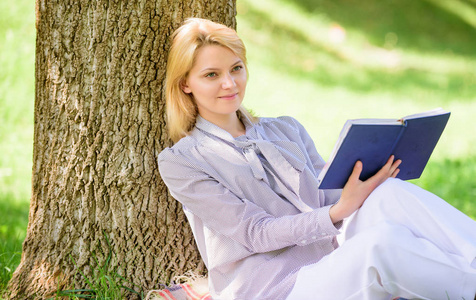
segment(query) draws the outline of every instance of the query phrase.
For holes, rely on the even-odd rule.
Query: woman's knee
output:
[[[380,196],[383,195],[387,195],[392,192],[401,188],[403,181],[399,179],[393,178],[389,178],[382,183],[373,191],[371,195],[376,195]]]
[[[360,210],[368,211],[378,220],[382,219],[378,216],[382,213],[391,213],[400,205],[401,197],[404,193],[404,187],[401,185],[406,183],[398,179],[393,178],[389,178],[374,190],[369,196],[366,200]]]
[[[373,253],[377,252],[381,255],[391,257],[399,247],[401,241],[404,239],[406,240],[411,233],[408,230],[408,229],[400,225],[389,222],[382,222],[375,225],[370,229],[365,230],[369,232],[362,232],[362,234],[366,236],[364,238],[370,249],[369,249],[368,253]]]

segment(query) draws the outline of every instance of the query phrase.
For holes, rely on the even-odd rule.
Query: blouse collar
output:
[[[198,115],[196,120],[195,127],[210,134],[214,135],[218,137],[227,141],[231,141],[236,140],[230,133],[211,122],[202,117],[203,116]],[[245,135],[256,139],[256,134],[254,130],[254,125],[251,121],[247,116],[237,112],[237,115],[244,125],[246,131]],[[240,136],[236,139],[241,139]]]

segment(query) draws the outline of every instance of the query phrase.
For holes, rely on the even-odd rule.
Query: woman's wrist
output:
[[[338,202],[332,206],[331,207],[329,210],[329,213],[332,223],[335,224],[344,219],[343,213],[339,204],[339,202]]]

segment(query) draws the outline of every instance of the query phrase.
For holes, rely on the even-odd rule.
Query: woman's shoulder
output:
[[[268,136],[282,137],[297,142],[306,144],[312,140],[306,129],[304,127],[298,120],[293,117],[287,116],[281,116],[276,118],[262,118],[262,128],[265,133],[271,133]]]
[[[260,117],[259,121],[258,125],[259,124],[265,127],[276,127],[280,129],[281,130],[285,129],[283,130],[294,132],[299,132],[302,126],[294,117],[288,116],[281,116],[277,117]]]
[[[165,160],[173,160],[182,159],[188,156],[188,155],[199,143],[196,138],[192,137],[191,135],[187,135],[181,139],[176,143],[173,146],[165,148],[159,153],[158,158],[159,162]]]

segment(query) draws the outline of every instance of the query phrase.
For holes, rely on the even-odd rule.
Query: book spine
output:
[[[407,120],[403,120],[401,128],[399,133],[394,143],[390,149],[391,149],[390,154],[389,152],[387,156],[386,160],[387,159],[392,155],[394,154],[395,149],[400,141],[400,140],[404,133],[407,127]],[[395,157],[395,160],[399,159],[399,157]],[[383,166],[386,162],[386,161],[382,163]]]

